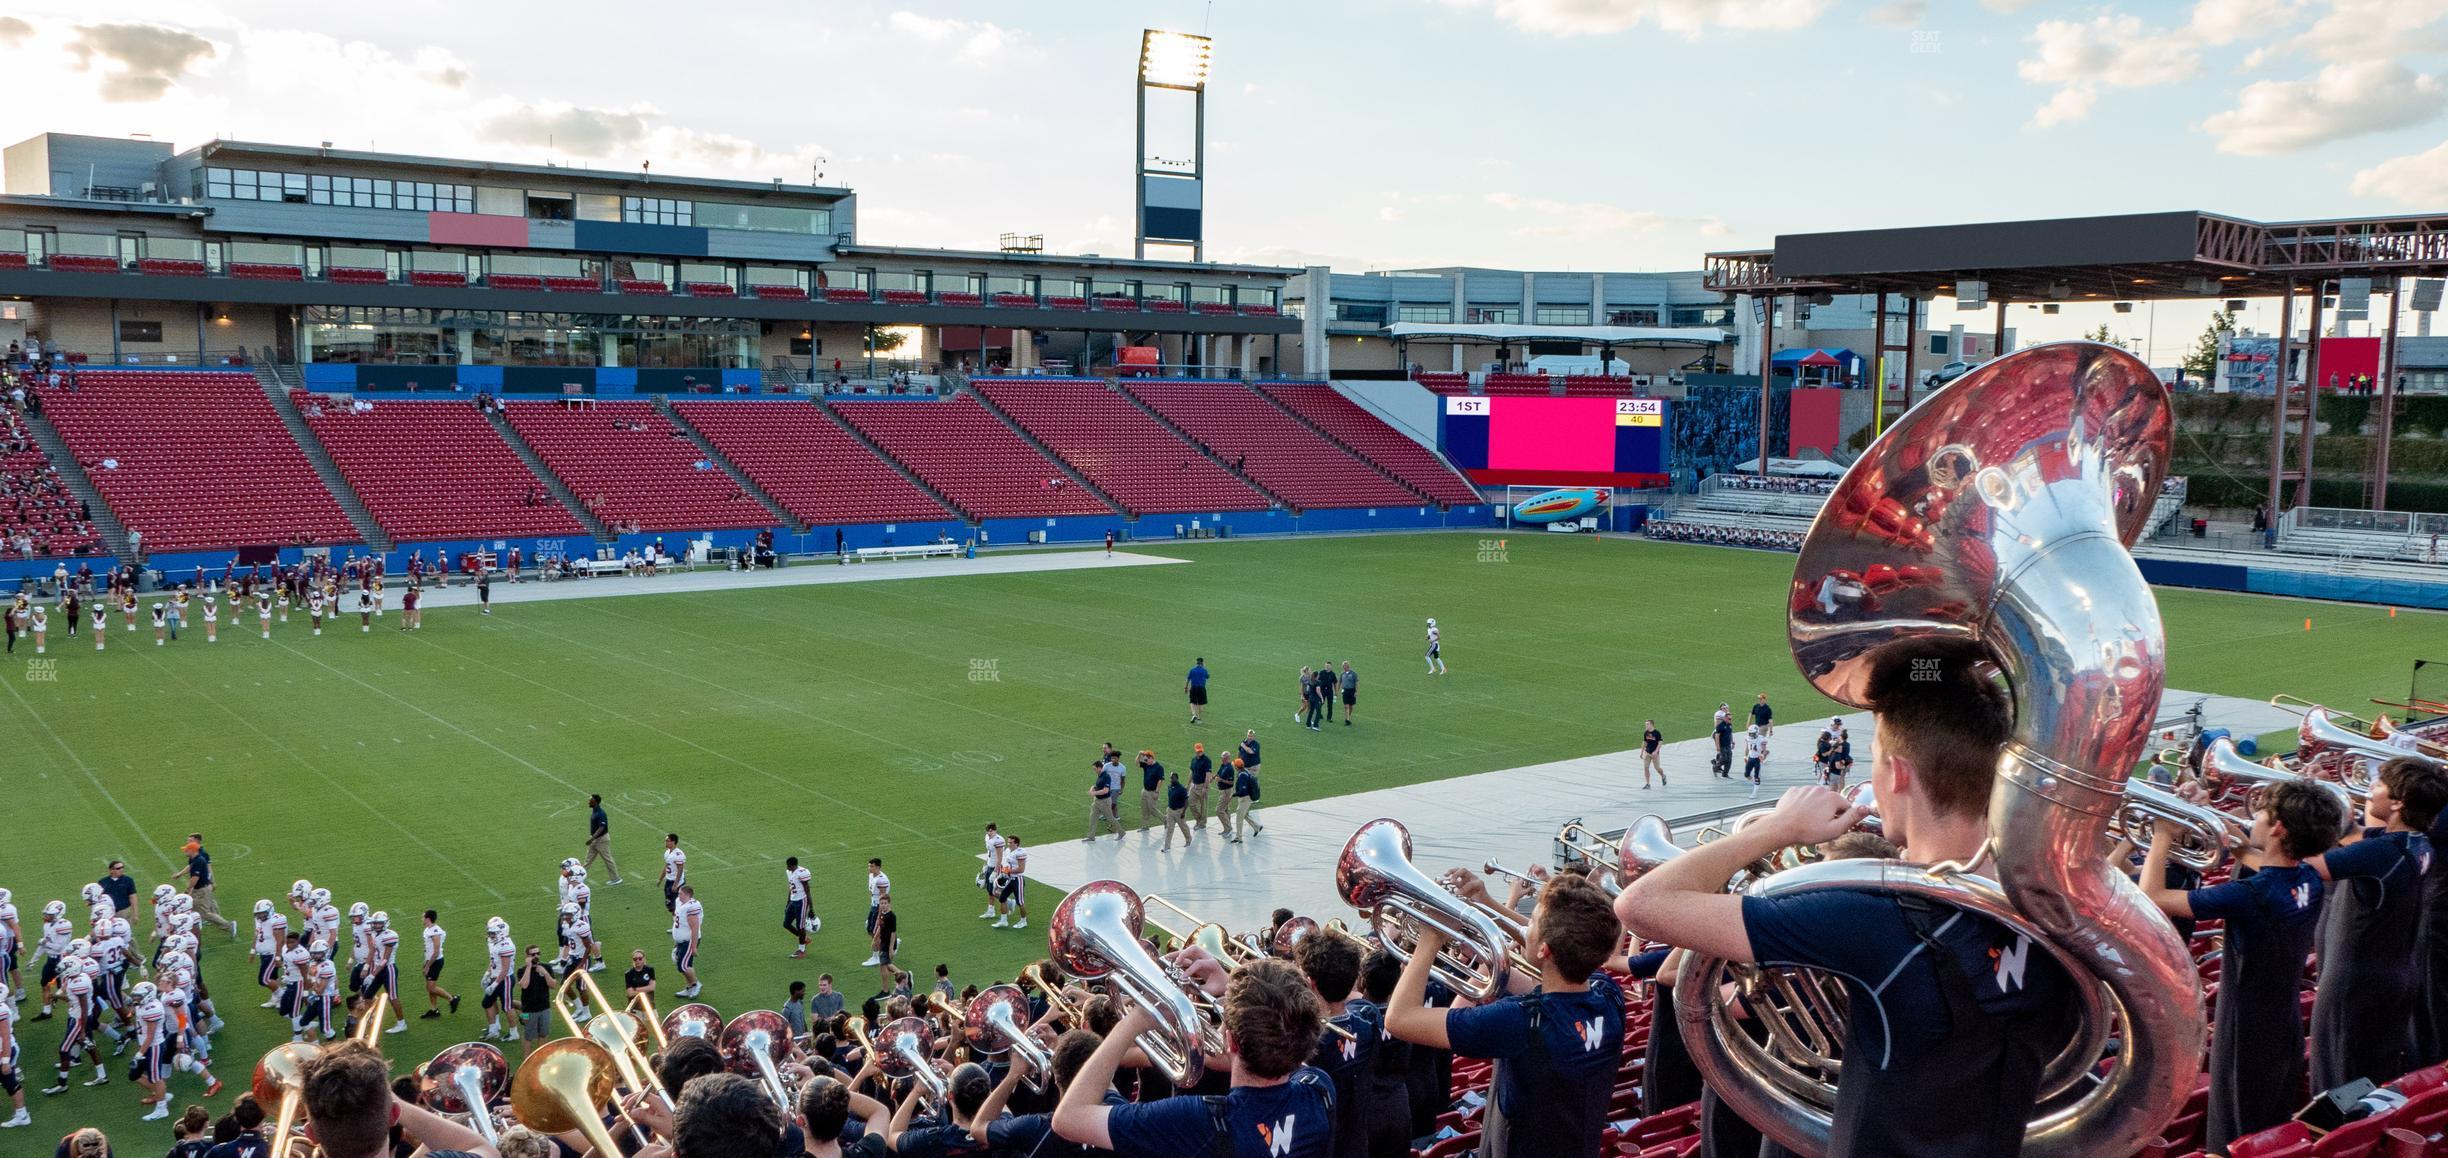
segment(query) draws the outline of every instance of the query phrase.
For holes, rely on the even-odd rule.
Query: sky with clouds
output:
[[[1209,112],[1208,254],[1215,259],[1369,269],[1458,263],[1549,269],[1692,269],[1706,250],[1768,245],[1779,232],[2198,207],[2266,220],[2448,210],[2448,0],[1310,0],[1005,3],[736,0],[703,8],[606,0],[582,9],[516,4],[325,5],[289,0],[20,0],[0,14],[0,137],[12,141],[44,131],[149,135],[187,147],[214,136],[590,166],[849,184],[860,193],[862,241],[988,248],[1003,231],[1042,232],[1057,252],[1127,252],[1131,206],[1131,81],[1142,27],[1203,31],[1216,38]],[[2153,340],[2160,361],[2179,338],[2164,320]]]

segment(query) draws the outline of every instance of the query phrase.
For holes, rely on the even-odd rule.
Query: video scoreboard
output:
[[[1590,486],[1633,488],[1665,485],[1670,457],[1668,401],[1658,398],[1632,398],[1445,395],[1439,435],[1442,452],[1474,482],[1493,485]]]

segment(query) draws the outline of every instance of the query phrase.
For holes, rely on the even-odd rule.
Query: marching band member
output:
[[[2140,875],[2143,891],[2172,919],[2224,920],[2224,946],[2209,1065],[2210,1085],[2204,1151],[2223,1154],[2231,1141],[2286,1121],[2303,1077],[2305,1032],[2298,1001],[2300,983],[2318,932],[2325,888],[2319,872],[2304,862],[2331,849],[2345,817],[2328,791],[2307,783],[2278,783],[2260,791],[2248,845],[2238,853],[2235,877],[2226,884],[2188,890],[2168,888],[2166,870],[2179,833],[2171,821],[2160,820]]]
[[[1526,934],[1523,951],[1541,967],[1538,983],[1526,993],[1511,993],[1486,1007],[1442,1009],[1426,1004],[1430,970],[1445,940],[1432,931],[1422,931],[1385,1012],[1387,1032],[1415,1045],[1498,1061],[1483,1135],[1486,1158],[1598,1155],[1624,1032],[1624,995],[1602,967],[1618,950],[1623,930],[1604,892],[1584,877],[1560,873],[1543,886]],[[1506,973],[1508,989],[1520,987],[1522,978],[1499,962],[1492,966]],[[1456,872],[1465,889],[1486,892],[1470,873]]]
[[[1814,966],[1841,976],[1857,1009],[1882,1008],[1886,1017],[1848,1017],[1845,1056],[1852,1060],[1838,1089],[1830,1154],[1949,1153],[2014,1154],[2022,1142],[2043,1069],[2075,1017],[2073,984],[2053,957],[2022,934],[1979,917],[1870,890],[1832,889],[1779,897],[1745,897],[1722,891],[1744,866],[1792,845],[1825,843],[1847,833],[1868,812],[1825,788],[1789,789],[1766,820],[1669,860],[1624,891],[1615,910],[1642,937],[1736,962]],[[2001,691],[1967,650],[1930,645],[1889,649],[1870,672],[1867,695],[1876,713],[1872,777],[1886,834],[1915,862],[1967,861],[1986,855],[1986,804],[2012,719]]]
[[[2427,760],[2395,759],[2382,766],[2367,799],[2361,827],[2348,831],[2337,849],[2311,856],[2307,862],[2329,885],[2332,897],[2321,943],[2322,972],[2312,1012],[2311,1086],[2314,1091],[2330,1090],[2364,1076],[2380,1083],[2408,1070],[2412,1050],[2411,1019],[2417,1008],[2419,972],[2416,956],[2421,912],[2421,881],[2433,853],[2425,833],[2448,802],[2448,781]]]
[[[1383,1011],[1356,994],[1363,957],[1361,942],[1343,933],[1324,928],[1301,939],[1291,956],[1317,993],[1324,1008],[1325,1024],[1342,1028],[1349,1037],[1322,1029],[1309,1064],[1327,1075],[1333,1086],[1333,1145],[1330,1153],[1337,1158],[1367,1158],[1372,1128],[1372,1082],[1377,1063],[1376,1051],[1385,1032]]]

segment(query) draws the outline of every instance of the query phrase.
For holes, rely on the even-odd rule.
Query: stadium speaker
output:
[[[2412,309],[2421,312],[2436,312],[2442,304],[2443,286],[2448,284],[2448,279],[2426,278],[2418,278],[2413,282]]]
[[[2223,303],[2225,311],[2229,313],[2241,313],[2245,311],[2249,304],[2246,299],[2228,299]]]
[[[2113,311],[2120,314],[2130,314],[2134,308],[2134,303],[2127,301],[2114,302],[2112,306]]]
[[[2342,278],[2339,282],[2339,298],[2350,301],[2361,300],[2367,301],[2372,292],[2372,278]]]
[[[1984,280],[1958,279],[1955,296],[1959,306],[1970,308],[1985,305],[1988,300],[1988,286]]]
[[[2058,303],[2043,303],[2039,307],[2045,315],[2056,315],[2060,313],[2061,308]]]

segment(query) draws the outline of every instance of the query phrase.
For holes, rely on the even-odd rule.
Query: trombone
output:
[[[632,996],[623,1007],[623,1011],[630,1013],[637,1018],[640,1025],[654,1041],[655,1052],[659,1053],[669,1049],[670,1038],[656,1010],[651,992],[642,992]]]
[[[599,1156],[622,1153],[601,1120],[602,1107],[613,1100],[617,1078],[613,1053],[586,1037],[568,1037],[547,1042],[531,1053],[516,1073],[511,1086],[511,1104],[518,1121],[529,1128],[549,1135],[576,1131],[583,1135]]]
[[[251,1082],[251,1093],[259,1105],[272,1107],[275,1115],[270,1158],[288,1158],[295,1140],[302,1110],[303,1070],[322,1052],[316,1043],[282,1043],[269,1051],[256,1063]]]
[[[348,1040],[379,1050],[383,1031],[382,1022],[389,1009],[389,993],[379,992],[348,1036]]]
[[[653,1092],[666,1110],[674,1109],[674,1101],[655,1077],[651,1060],[637,1042],[640,1031],[639,1020],[623,1008],[614,1008],[584,968],[575,968],[553,991],[551,1004],[573,1036],[589,1040],[606,1049],[622,1085],[632,1092]],[[595,1011],[583,1024],[578,1018],[571,995],[572,988],[583,988],[583,996]]]

